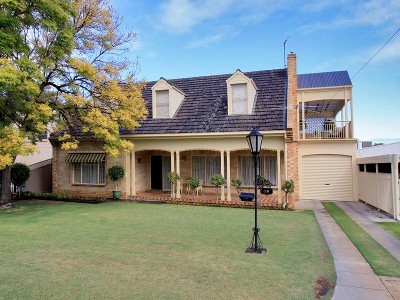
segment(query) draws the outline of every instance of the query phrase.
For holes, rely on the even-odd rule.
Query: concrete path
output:
[[[295,208],[302,209],[313,209],[322,231],[333,256],[337,277],[336,287],[332,299],[343,300],[341,299],[352,300],[390,300],[397,299],[393,297],[382,282],[349,239],[319,201],[299,201]]]
[[[391,235],[374,223],[375,222],[395,222],[391,217],[383,213],[378,211],[363,203],[359,202],[334,202],[362,228],[396,258],[400,261],[400,241]]]

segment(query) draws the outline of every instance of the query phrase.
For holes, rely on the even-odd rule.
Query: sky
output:
[[[243,72],[284,68],[284,57],[283,42],[288,38],[286,45],[286,54],[293,50],[297,56],[297,70],[299,74],[330,71],[347,70],[353,82],[353,97],[355,137],[361,140],[391,141],[400,138],[400,32],[356,75],[363,66],[388,40],[400,27],[400,0],[250,0],[109,0],[122,19],[122,27],[136,31],[137,37],[127,54],[132,61],[137,60],[140,67],[139,78],[149,81],[158,80],[161,76],[167,79],[224,74],[233,74],[238,68]]]

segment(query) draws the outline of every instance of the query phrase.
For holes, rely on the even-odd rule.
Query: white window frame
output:
[[[237,165],[238,167],[237,171],[239,180],[240,178],[243,182],[243,186],[254,186],[254,164],[252,156],[242,155],[238,155],[238,161]],[[270,180],[272,185],[276,187],[276,182],[278,178],[277,169],[277,156],[260,156],[260,162],[258,170],[258,174],[263,176],[267,179]],[[245,177],[243,173],[244,172],[243,167],[243,160],[247,160],[248,165],[247,168],[250,168],[249,172],[251,179],[247,178],[247,183]],[[267,166],[270,170],[275,171],[275,178],[270,178],[272,177],[266,173],[270,173],[266,171]],[[267,161],[274,160],[274,166],[269,166]]]
[[[214,155],[195,155],[193,156],[192,157],[192,176],[195,177],[200,180],[203,180],[203,185],[211,185],[211,176],[215,175],[216,174],[220,174],[221,170],[220,156]],[[201,178],[197,178],[194,173],[194,168],[193,159],[195,158],[203,158],[204,160],[204,170],[203,175]],[[210,171],[210,165],[209,167],[210,159],[210,158],[214,158],[212,159],[215,160],[216,165],[214,166],[218,171],[218,172],[211,174],[212,173],[208,174],[206,173]]]
[[[246,83],[238,83],[236,84],[231,84],[232,94],[232,114],[236,115],[247,114],[248,114],[248,84]],[[242,85],[245,89],[245,97],[242,97],[235,95],[235,89],[241,87]],[[245,106],[241,109],[243,110],[238,109],[238,108],[242,106]]]
[[[170,116],[170,91],[168,90],[157,90],[155,91],[156,95],[156,114],[157,118],[169,118]],[[162,93],[166,93],[167,95],[167,103],[162,103],[162,105],[160,105],[159,100],[159,95]],[[166,109],[167,113],[165,114],[160,114],[160,107],[164,107],[164,110],[166,106]]]
[[[76,162],[72,163],[72,183],[75,185],[89,185],[104,186],[106,183],[105,176],[106,178],[105,169],[105,161],[101,161],[103,162],[95,162],[91,163],[83,162]],[[96,183],[88,182],[82,182],[83,178],[82,174],[83,172],[83,165],[81,164],[97,164],[97,174]],[[103,172],[103,176],[102,177],[104,181],[105,182],[100,182],[100,172],[102,171]],[[77,169],[76,167],[77,165],[81,165],[80,166],[79,170],[80,174],[77,174],[76,173]],[[77,182],[76,180],[76,175],[81,179]],[[103,167],[103,170],[101,170],[101,166],[102,163]]]

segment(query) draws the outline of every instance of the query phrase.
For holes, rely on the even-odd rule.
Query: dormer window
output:
[[[248,113],[248,109],[247,88],[247,84],[245,83],[243,84],[232,84],[232,113],[235,114],[246,114]]]
[[[169,117],[169,90],[163,90],[159,91],[156,91],[156,101],[157,117],[161,118],[165,118]]]
[[[185,94],[180,90],[163,78],[161,78],[157,83],[153,85],[152,90],[152,102],[153,118],[171,118],[175,115],[183,100],[184,100]]]
[[[255,100],[257,91],[257,88],[253,80],[247,76],[238,69],[231,77],[226,80],[227,85],[228,105],[228,115],[235,115],[252,114],[253,108],[255,104]]]

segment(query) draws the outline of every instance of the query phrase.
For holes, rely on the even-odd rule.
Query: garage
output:
[[[302,157],[301,178],[301,199],[351,201],[353,198],[353,188],[352,165],[352,160],[351,156],[339,155],[308,155]]]

